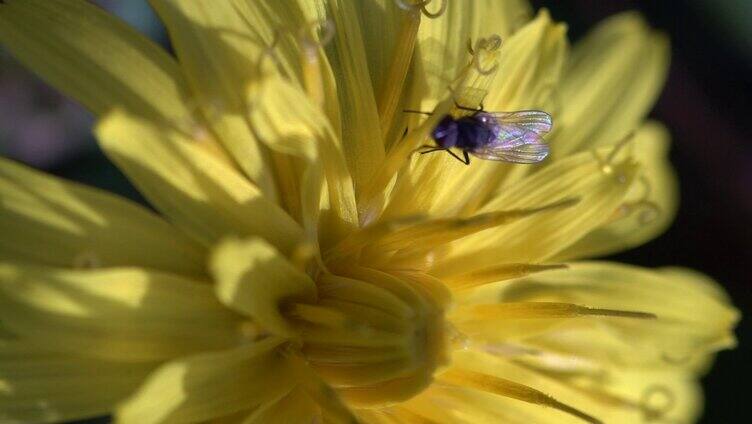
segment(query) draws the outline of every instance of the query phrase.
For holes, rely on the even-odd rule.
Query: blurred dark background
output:
[[[752,107],[752,1],[746,0],[608,0],[533,0],[535,7],[548,7],[555,19],[569,23],[570,39],[576,41],[589,28],[608,15],[625,10],[640,10],[653,26],[668,33],[672,41],[672,64],[666,88],[652,115],[665,123],[672,131],[674,143],[671,158],[680,178],[682,203],[675,223],[664,235],[642,247],[613,257],[620,261],[646,266],[681,265],[690,266],[712,276],[724,286],[745,315],[752,310],[752,286],[747,269],[752,266],[752,231],[749,224],[752,214]],[[3,55],[0,62],[0,154],[14,157],[60,176],[101,187],[139,200],[138,194],[96,148],[89,132],[91,117],[77,106],[58,95]],[[741,341],[737,350],[721,353],[711,374],[704,378],[706,407],[703,423],[734,423],[751,422],[744,380],[749,376],[750,343],[746,336],[750,334],[750,321],[744,318],[736,332]],[[165,41],[164,31],[142,0],[101,0],[97,1],[157,40]]]

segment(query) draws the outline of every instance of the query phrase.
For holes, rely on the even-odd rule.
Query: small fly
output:
[[[539,163],[547,157],[549,149],[542,137],[552,129],[552,118],[548,113],[536,110],[527,110],[511,112],[488,112],[481,109],[471,109],[456,104],[457,108],[472,113],[459,117],[448,115],[444,116],[432,131],[432,137],[437,146],[422,146],[430,149],[420,152],[424,154],[444,150],[467,166],[470,162],[469,154],[482,159],[524,164]],[[453,147],[462,150],[462,158],[452,151]],[[407,110],[405,112],[431,114],[426,112]]]

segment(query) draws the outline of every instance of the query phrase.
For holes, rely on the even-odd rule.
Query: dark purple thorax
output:
[[[493,141],[496,135],[492,123],[487,115],[482,112],[456,119],[449,115],[445,116],[434,129],[432,136],[438,146],[446,149],[455,147],[464,150],[471,151],[479,147],[484,146]]]

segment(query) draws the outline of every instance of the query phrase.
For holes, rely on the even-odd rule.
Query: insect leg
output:
[[[433,147],[429,150],[428,150],[420,152],[420,154],[425,154],[430,153],[441,150],[446,150],[446,149],[439,147]],[[432,147],[430,146],[422,146],[425,147]]]
[[[459,161],[466,165],[469,165],[469,157],[467,152],[463,151],[463,153],[464,159],[459,157],[459,156],[450,150],[449,149],[445,149],[450,155]]]
[[[407,113],[422,114],[430,116],[434,113],[431,112],[421,111],[418,110],[404,109],[403,112]]]

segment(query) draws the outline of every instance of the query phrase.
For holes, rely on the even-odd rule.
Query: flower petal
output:
[[[252,344],[240,346],[234,349],[202,354],[175,360],[164,365],[155,371],[135,394],[118,408],[115,415],[118,422],[147,424],[168,422],[173,423],[189,423],[200,422],[254,407],[281,397],[295,385],[293,369],[278,349],[282,339],[271,338]]]
[[[609,373],[609,384],[602,388],[603,393],[621,398],[638,405],[645,421],[655,421],[692,423],[697,421],[702,410],[703,402],[702,390],[696,375],[675,370],[649,370],[616,368]]]
[[[563,404],[584,412],[604,423],[626,424],[645,421],[669,419],[675,417],[685,418],[676,422],[688,422],[686,418],[697,416],[698,396],[697,385],[687,374],[667,372],[644,372],[638,371],[609,375],[610,379],[583,385],[576,384],[578,378],[559,374],[542,372],[514,362],[474,351],[460,351],[455,355],[454,362],[458,368],[520,383],[550,396]],[[577,424],[584,422],[579,418],[553,411],[543,406],[524,403],[487,392],[445,387],[437,389],[408,403],[407,407],[428,417],[437,416],[430,410],[428,401],[433,400],[434,410],[437,403],[444,405],[441,411],[452,411],[454,416],[473,422],[528,422],[558,424],[563,423]],[[673,408],[665,408],[666,403],[654,390],[657,384],[668,390],[676,401]]]
[[[246,105],[242,90],[255,75],[259,68],[256,64],[265,46],[271,42],[250,31],[232,1],[195,1],[151,0],[150,2],[168,29],[172,43],[190,84],[197,94],[199,103],[210,116],[209,122],[221,141],[244,171],[267,197],[274,198],[276,192],[268,152],[264,151],[250,129],[244,115]]]
[[[78,0],[9,0],[0,5],[0,41],[22,62],[54,86],[79,101],[98,116],[117,106],[144,117],[169,122],[185,119],[189,114],[184,105],[188,90],[176,62],[162,49],[143,35],[90,3]]]
[[[575,46],[558,91],[559,101],[564,103],[557,120],[553,141],[552,157],[563,157],[572,152],[592,148],[608,143],[614,143],[636,128],[652,107],[664,84],[669,64],[669,43],[664,35],[652,31],[637,13],[628,12],[611,17],[600,24],[581,42]]]
[[[327,54],[333,70],[339,97],[342,131],[343,150],[352,175],[356,193],[360,192],[380,167],[385,157],[385,150],[382,138],[374,89],[371,84],[366,53],[356,7],[352,1],[342,0],[318,0],[326,14],[326,18],[331,19],[336,29],[336,33],[332,43],[327,49]]]
[[[682,367],[696,367],[705,362],[707,354],[735,345],[733,329],[739,317],[738,312],[717,294],[717,286],[705,276],[674,270],[656,271],[612,263],[587,262],[570,264],[569,269],[549,271],[475,291],[465,301],[487,303],[489,298],[505,302],[528,302],[532,301],[569,302],[599,308],[654,313],[658,319],[591,318],[569,322],[553,331],[528,338],[525,342],[528,346],[570,357],[577,357],[603,364],[612,364],[617,367],[636,366],[666,368],[672,364]]]
[[[105,152],[126,174],[145,196],[151,202],[177,226],[202,243],[212,245],[226,235],[255,235],[263,237],[283,252],[288,252],[302,239],[302,230],[285,212],[262,196],[258,189],[234,169],[209,154],[181,134],[118,111],[113,113],[97,125],[96,133]]]
[[[109,266],[134,265],[155,268],[187,275],[204,275],[204,250],[167,223],[147,210],[129,201],[98,190],[48,176],[16,163],[0,158],[0,226],[3,236],[0,240],[0,255],[5,259],[31,261],[64,267]]]
[[[54,423],[92,417],[107,414],[115,404],[130,394],[154,367],[151,363],[127,363],[104,361],[96,359],[46,352],[17,341],[0,340],[0,422],[21,422]]]
[[[303,389],[296,388],[284,397],[276,401],[265,407],[260,408],[249,416],[241,423],[246,424],[287,423],[315,423],[321,420],[321,413],[317,404]]]
[[[265,49],[254,64],[258,68],[269,70],[270,66],[262,67],[271,63],[277,66],[293,85],[301,89],[305,89],[312,101],[324,110],[337,134],[341,133],[340,111],[337,88],[332,68],[324,49],[329,43],[335,31],[331,20],[324,20],[324,6],[317,1],[297,0],[282,2],[271,0],[261,0],[250,2],[243,0],[230,0],[246,25],[242,30],[253,34],[254,39],[264,40]],[[247,55],[245,48],[240,53]]]
[[[28,265],[1,263],[0,268],[0,320],[4,326],[30,343],[41,343],[47,348],[103,359],[130,361],[150,361],[168,358],[198,350],[224,348],[240,339],[240,319],[217,302],[210,286],[174,275],[139,269],[65,270]]]
[[[554,87],[558,85],[568,54],[569,47],[566,35],[566,24],[553,22],[548,12],[544,8],[537,16],[505,40],[501,48],[499,63],[499,75],[492,83],[483,104],[490,111],[509,111],[533,109],[547,109],[546,106],[553,106],[549,100]],[[552,115],[554,110],[548,110]]]
[[[634,422],[635,415],[641,416],[644,422],[695,422],[702,406],[702,394],[697,373],[691,370],[666,366],[661,366],[654,368],[615,366],[590,362],[586,359],[563,356],[552,356],[543,354],[517,359],[520,363],[553,378],[564,376],[567,384],[601,401],[612,408],[607,422]]]
[[[605,155],[609,151],[584,152],[556,162],[540,171],[501,190],[501,194],[481,209],[481,212],[523,208],[534,208],[560,201],[578,199],[577,203],[567,208],[546,210],[527,218],[471,235],[453,243],[447,257],[438,261],[433,272],[443,275],[457,274],[505,263],[539,263],[545,261],[609,219],[632,185],[637,167],[630,159],[624,159],[616,165],[604,165],[598,155]]]
[[[296,268],[283,256],[271,246],[258,237],[245,240],[230,239],[225,241],[215,250],[211,263],[212,272],[216,281],[216,289],[217,297],[230,308],[252,317],[267,330],[283,335],[290,335],[295,333],[280,312],[283,301],[291,300],[314,301],[316,297],[316,286],[307,274]]]
[[[271,76],[265,80],[258,92],[252,90],[248,97],[256,99],[256,104],[251,113],[251,121],[260,138],[275,151],[302,157],[307,164],[307,172],[301,172],[296,183],[300,198],[303,220],[309,230],[316,231],[319,225],[318,214],[322,206],[320,194],[323,182],[321,177],[325,177],[330,211],[324,211],[319,235],[325,247],[337,241],[358,225],[358,214],[352,178],[348,171],[343,149],[327,119],[313,103],[306,97],[304,93],[279,77]]]
[[[560,261],[605,255],[638,246],[654,238],[666,230],[673,220],[678,206],[678,189],[677,178],[668,160],[669,135],[667,130],[663,125],[652,121],[645,124],[634,136],[634,157],[642,166],[638,184],[634,184],[616,213],[617,218],[603,226],[595,229],[573,245],[556,255],[552,260]]]
[[[355,6],[358,17],[365,53],[372,85],[376,93],[385,88],[384,84],[394,57],[396,45],[404,40],[399,39],[401,28],[405,22],[404,19],[407,15],[406,11],[400,8],[395,0],[374,0],[366,2],[355,2]]]
[[[375,94],[383,137],[387,140],[391,139],[390,135],[391,125],[399,103],[405,93],[404,86],[412,59],[420,21],[420,11],[407,11],[398,6],[398,2],[393,0],[375,0],[364,2],[354,2],[358,15],[371,82]]]

